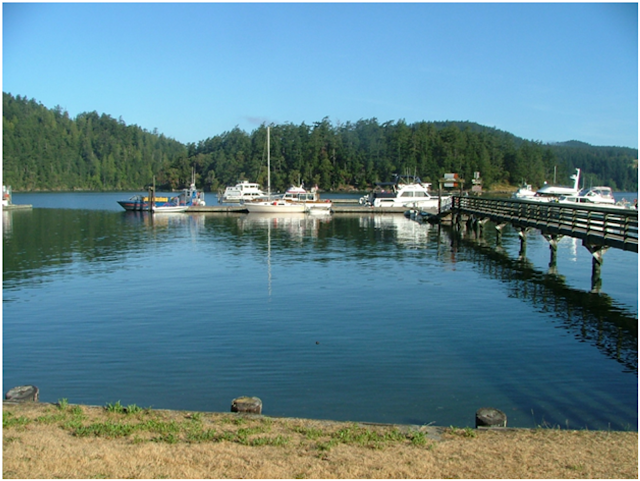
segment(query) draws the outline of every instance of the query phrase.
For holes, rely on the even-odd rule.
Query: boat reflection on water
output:
[[[432,225],[427,223],[421,224],[411,220],[403,215],[396,214],[392,215],[378,214],[359,218],[359,226],[363,229],[371,229],[380,241],[386,241],[389,237],[394,238],[399,245],[409,248],[425,248],[429,242],[430,237],[434,231]]]
[[[205,214],[199,213],[167,213],[159,212],[151,213],[147,211],[126,211],[122,213],[126,223],[132,223],[141,224],[150,229],[171,232],[174,234],[178,232],[189,232],[192,234],[196,234],[204,229],[205,225]],[[183,229],[177,232],[176,229]]]
[[[291,239],[300,240],[306,237],[317,237],[320,225],[331,222],[331,216],[319,216],[302,213],[250,213],[238,218],[238,225],[241,231],[258,229],[259,230],[267,229],[269,232],[273,229],[286,233]]]

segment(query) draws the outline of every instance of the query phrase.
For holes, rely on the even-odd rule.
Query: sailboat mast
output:
[[[270,187],[270,127],[267,127],[267,147],[268,167],[268,198],[270,198],[271,192]]]

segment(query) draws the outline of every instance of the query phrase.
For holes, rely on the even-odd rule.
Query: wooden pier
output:
[[[451,209],[455,222],[459,223],[462,214],[478,222],[489,220],[493,221],[499,229],[509,222],[524,235],[527,229],[539,229],[544,236],[571,236],[582,240],[585,245],[617,248],[638,253],[638,211],[634,209],[627,209],[611,206],[583,205],[554,202],[542,202],[514,199],[495,199],[476,197],[453,196]]]
[[[555,269],[557,258],[557,244],[564,235],[580,239],[583,245],[592,255],[592,291],[597,292],[601,284],[600,274],[604,254],[610,247],[638,253],[638,210],[610,206],[569,204],[557,202],[543,202],[515,199],[495,199],[476,197],[454,196],[451,205],[452,223],[455,228],[461,229],[463,217],[466,217],[465,226],[480,234],[486,221],[491,220],[495,225],[498,245],[500,242],[502,230],[508,223],[518,229],[521,243],[521,255],[525,255],[527,232],[532,229],[537,229],[549,243],[551,256],[549,267]]]

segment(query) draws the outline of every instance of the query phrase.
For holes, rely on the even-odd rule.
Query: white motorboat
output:
[[[258,183],[252,183],[245,180],[238,183],[234,186],[228,186],[220,197],[218,202],[225,203],[238,203],[246,201],[251,201],[266,197],[266,193],[263,191]]]
[[[375,190],[367,196],[360,198],[360,204],[375,207],[411,207],[425,209],[429,209],[438,208],[439,202],[439,197],[430,195],[429,190],[431,184],[422,182],[418,177],[412,176],[396,176],[394,182],[380,183],[375,184],[380,190]]]
[[[575,195],[571,195],[561,196],[557,201],[561,203],[580,204],[611,205],[615,205],[616,203],[611,187],[601,186],[596,186],[581,191]]]

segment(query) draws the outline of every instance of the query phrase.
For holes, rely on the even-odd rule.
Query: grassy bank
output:
[[[477,430],[469,428],[446,428],[375,425],[215,413],[150,410],[116,403],[101,407],[70,405],[63,401],[57,405],[39,403],[3,404],[3,478],[371,478],[638,478],[638,436],[636,432],[612,432],[572,431],[555,429]]]

